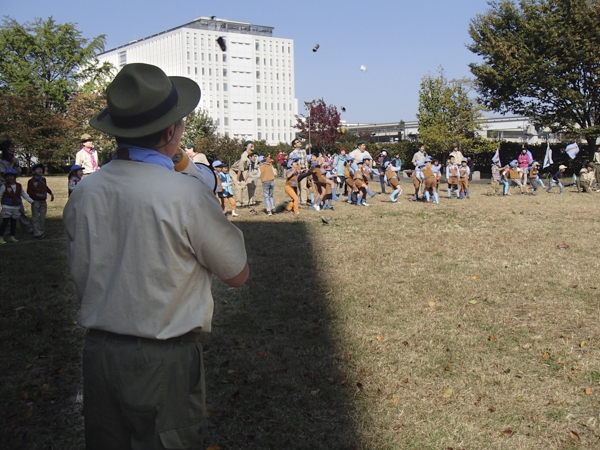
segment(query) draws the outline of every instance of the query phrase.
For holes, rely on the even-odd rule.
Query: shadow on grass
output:
[[[81,414],[81,350],[84,331],[75,325],[77,304],[69,274],[66,256],[66,247],[60,219],[49,219],[46,223],[46,240],[36,241],[18,229],[16,235],[20,243],[0,245],[0,279],[0,395],[4,407],[0,431],[2,438],[2,448],[21,449],[83,448],[83,424]]]
[[[303,222],[235,222],[245,235],[251,274],[245,286],[239,289],[231,289],[219,281],[214,285],[215,311],[212,333],[205,340],[205,364],[207,376],[207,407],[210,412],[207,445],[218,445],[225,449],[265,449],[310,448],[351,449],[359,446],[352,432],[351,407],[344,381],[346,376],[338,370],[338,351],[334,334],[328,327],[329,312],[325,293],[320,278],[308,229]]]
[[[352,431],[350,388],[345,386],[346,376],[338,370],[339,356],[333,331],[329,328],[327,296],[321,283],[307,224],[300,222],[235,222],[245,234],[251,274],[244,288],[232,289],[219,281],[214,282],[215,313],[212,332],[204,337],[207,384],[207,406],[209,410],[207,447],[215,443],[224,449],[267,449],[310,448],[349,449],[361,447]],[[75,324],[78,305],[69,273],[62,224],[58,218],[47,222],[47,240],[37,241],[18,230],[17,236],[22,242],[0,246],[0,259],[5,262],[0,269],[0,340],[0,392],[4,409],[0,431],[5,449],[83,449],[81,354],[85,331]]]

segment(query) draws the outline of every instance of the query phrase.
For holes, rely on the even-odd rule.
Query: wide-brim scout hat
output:
[[[200,99],[201,93],[198,84],[189,78],[173,76],[169,77],[159,68],[152,65],[140,63],[126,64],[107,88],[107,108],[99,114],[90,120],[90,125],[95,128],[108,134],[119,137],[130,138],[144,137],[158,132],[176,123],[195,109]]]
[[[88,142],[86,141],[91,141],[94,139],[88,134],[83,134],[80,138],[81,143]]]
[[[559,170],[567,169],[567,166],[563,165],[560,165],[559,168]]]

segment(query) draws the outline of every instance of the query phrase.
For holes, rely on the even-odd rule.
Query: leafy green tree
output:
[[[489,144],[479,137],[478,132],[482,130],[481,119],[485,108],[481,105],[470,95],[471,83],[468,79],[458,79],[447,80],[444,71],[440,68],[436,77],[430,74],[422,78],[419,94],[419,104],[418,117],[420,139],[432,153],[440,153],[449,151],[454,145],[458,145],[463,149],[473,152],[487,151]]]
[[[20,24],[12,18],[6,18],[0,29],[0,90],[14,94],[22,94],[32,87],[43,100],[45,107],[62,112],[66,110],[71,99],[83,86],[89,93],[99,84],[105,83],[111,72],[111,66],[107,64],[99,65],[96,56],[104,50],[105,37],[102,35],[90,40],[83,38],[73,23],[57,24],[51,16],[48,20],[37,19],[32,23]]]
[[[14,140],[19,151],[28,161],[33,155],[50,165],[63,165],[65,158],[77,152],[78,138],[84,132],[90,132],[87,120],[105,106],[103,99],[104,92],[112,75],[112,67],[108,64],[99,65],[96,55],[104,50],[104,35],[90,40],[84,39],[73,24],[57,24],[51,17],[46,20],[37,19],[32,23],[21,24],[10,18],[6,18],[0,28],[0,133]]]
[[[243,142],[239,139],[230,137],[226,135],[217,135],[216,144],[215,146],[214,157],[222,161],[227,163],[230,167],[235,161],[239,160],[243,151]]]
[[[206,111],[199,109],[190,113],[186,119],[185,130],[182,137],[182,143],[185,145],[192,143],[198,147],[205,147],[205,144],[212,139],[205,140],[205,138],[214,136],[217,130],[217,126],[214,120],[210,117]],[[201,142],[204,138],[205,142]],[[205,151],[204,153],[209,153]]]
[[[476,78],[478,92],[484,104],[492,110],[503,113],[509,112],[530,117],[539,125],[551,127],[553,131],[574,132],[584,135],[591,152],[600,133],[600,26],[600,2],[587,0],[521,0],[517,3],[511,0],[490,3],[490,10],[473,18],[469,30],[472,42],[467,48],[482,58],[482,62],[470,64],[471,71]]]

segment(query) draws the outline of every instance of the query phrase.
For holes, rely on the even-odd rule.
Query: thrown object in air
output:
[[[321,47],[319,46],[321,45],[317,44],[313,47],[312,51],[314,52],[318,52],[316,51]]]
[[[321,216],[322,223],[326,225],[328,225],[330,222],[330,220],[324,216]]]
[[[367,70],[366,66],[362,65],[361,64],[360,69],[361,71],[366,72]]]
[[[341,109],[342,112],[346,112],[346,108],[342,106]]]
[[[216,41],[223,52],[227,51],[226,50],[226,44],[225,40],[221,35],[220,37],[216,39]]]

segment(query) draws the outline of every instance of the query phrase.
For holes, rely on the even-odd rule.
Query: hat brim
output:
[[[143,125],[135,127],[127,128],[120,127],[114,124],[107,108],[90,120],[90,126],[101,131],[114,136],[126,138],[136,138],[151,135],[164,129],[177,122],[192,112],[198,104],[201,97],[201,92],[200,88],[196,82],[188,78],[184,77],[171,76],[169,78],[173,83],[178,94],[178,104],[160,118]]]

